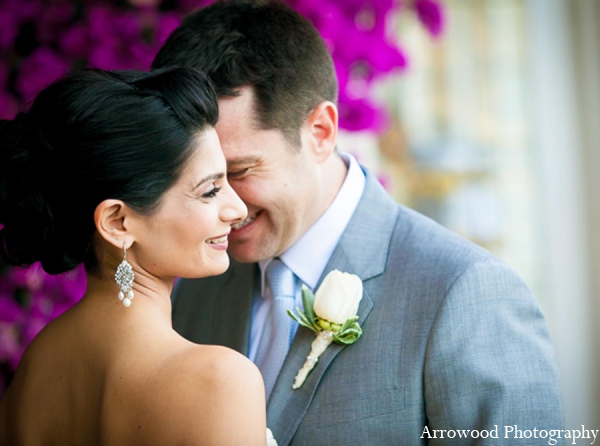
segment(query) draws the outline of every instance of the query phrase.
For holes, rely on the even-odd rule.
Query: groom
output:
[[[174,296],[174,328],[193,342],[225,345],[248,355],[263,372],[268,399],[268,424],[280,445],[395,445],[440,444],[512,444],[515,440],[503,438],[505,425],[523,430],[563,428],[559,386],[552,347],[544,319],[531,292],[515,272],[481,248],[453,234],[423,216],[395,203],[370,173],[351,156],[336,151],[338,87],[332,60],[321,37],[310,23],[288,7],[274,2],[249,3],[237,1],[214,4],[189,15],[167,41],[152,66],[193,65],[210,74],[219,97],[220,115],[217,129],[228,164],[228,181],[248,206],[249,218],[233,228],[229,237],[230,269],[220,277],[180,281]],[[303,283],[315,291],[327,273],[335,269],[360,276],[365,290],[358,312],[364,335],[353,346],[330,345],[300,389],[292,390],[292,383],[310,350],[315,334],[291,321],[284,309],[302,305],[299,290]],[[449,440],[441,430],[472,429],[469,440]],[[490,431],[498,425],[499,439],[481,439]],[[547,444],[547,440],[530,438],[526,444]]]

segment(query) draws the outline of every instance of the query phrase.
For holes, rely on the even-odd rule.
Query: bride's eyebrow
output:
[[[200,181],[193,189],[194,190],[196,189],[204,183],[211,180],[215,180],[220,179],[225,177],[225,174],[221,172],[222,173],[218,173],[209,175],[201,180]]]

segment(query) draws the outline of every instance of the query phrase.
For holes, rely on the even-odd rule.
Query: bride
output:
[[[10,121],[0,121],[0,224],[0,255],[10,265],[29,265],[39,260],[47,273],[62,273],[84,263],[87,274],[87,290],[81,301],[47,326],[28,347],[13,380],[0,403],[0,445],[266,445],[265,391],[259,370],[247,359],[229,348],[192,344],[172,330],[170,294],[175,277],[200,277],[220,274],[228,268],[227,238],[231,225],[246,218],[245,206],[227,183],[225,161],[214,126],[218,118],[217,99],[205,75],[191,68],[174,68],[151,73],[86,71],[69,74],[40,93],[29,111]]]

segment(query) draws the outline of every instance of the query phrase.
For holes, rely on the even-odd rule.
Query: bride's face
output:
[[[141,218],[136,228],[136,239],[132,248],[136,263],[150,274],[161,277],[203,277],[222,273],[229,267],[229,259],[226,252],[231,225],[244,219],[247,213],[246,207],[227,182],[225,160],[216,131],[211,128],[201,133],[194,143],[196,149],[186,164],[178,181],[162,197],[158,211],[150,216]]]

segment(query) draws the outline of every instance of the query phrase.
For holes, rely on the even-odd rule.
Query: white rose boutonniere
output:
[[[307,286],[302,286],[302,294],[304,311],[296,308],[297,315],[288,310],[288,314],[301,325],[315,332],[317,336],[311,346],[311,351],[295,378],[293,389],[301,387],[311,370],[315,367],[319,358],[332,342],[349,345],[357,341],[362,334],[362,330],[358,322],[357,310],[363,294],[362,282],[359,276],[334,270],[327,275],[314,296]]]

